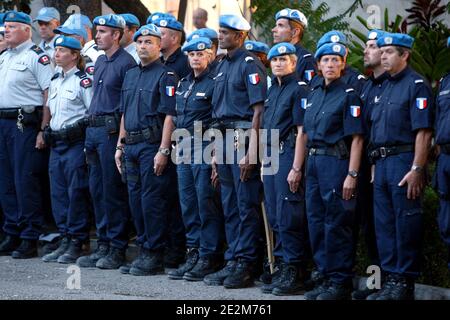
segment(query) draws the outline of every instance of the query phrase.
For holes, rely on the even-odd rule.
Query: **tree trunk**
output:
[[[83,14],[87,16],[92,20],[97,16],[101,15],[101,0],[79,1],[81,0],[44,0],[44,5],[47,7],[55,7],[60,12],[62,24],[68,17],[68,16],[74,13],[79,13]]]
[[[150,13],[143,3],[139,0],[128,0],[124,1],[114,0],[103,0],[114,12],[119,13],[131,13],[137,16],[142,25],[144,25]]]
[[[180,21],[184,26],[186,13],[187,7],[187,0],[180,0],[179,3],[178,17],[178,21]]]

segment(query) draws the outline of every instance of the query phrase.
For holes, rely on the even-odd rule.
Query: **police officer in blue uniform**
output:
[[[218,35],[216,31],[212,29],[208,28],[202,28],[194,31],[187,37],[186,41],[189,42],[193,39],[201,37],[205,37],[210,39],[212,43],[211,51],[212,51],[210,63],[209,67],[211,71],[215,72],[215,70],[220,61],[222,57],[217,55],[218,47],[219,49]]]
[[[353,238],[352,234],[354,214],[356,203],[355,194],[363,143],[362,103],[354,89],[342,82],[340,78],[345,66],[346,47],[337,43],[328,43],[319,48],[315,55],[322,78],[309,94],[304,119],[304,130],[307,136],[308,158],[306,169],[306,206],[313,257],[318,270],[325,278],[324,282],[304,295],[309,300],[342,300],[349,299],[352,287],[353,250]]]
[[[170,185],[170,173],[167,169],[174,165],[170,161],[171,134],[173,130],[173,117],[176,113],[175,108],[175,91],[178,78],[174,73],[160,62],[159,57],[161,33],[157,26],[150,24],[142,27],[135,33],[134,40],[136,42],[141,64],[129,70],[123,83],[120,106],[123,113],[121,123],[120,135],[115,156],[117,168],[121,172],[125,172],[129,195],[130,206],[137,233],[137,242],[140,247],[140,253],[130,266],[129,273],[136,276],[152,275],[164,272],[164,264],[165,234],[170,197],[168,193],[169,189],[174,187]]]
[[[57,66],[61,68],[61,72],[57,72],[53,77],[49,90],[48,106],[50,110],[51,117],[50,124],[43,133],[47,145],[51,147],[49,165],[52,211],[57,226],[62,237],[60,245],[57,249],[41,258],[45,262],[73,263],[82,255],[82,245],[89,239],[89,228],[88,177],[84,151],[84,143],[86,123],[85,119],[92,97],[92,81],[84,71],[84,62],[80,52],[82,48],[80,41],[70,37],[60,36],[55,40],[55,61]]]
[[[93,85],[94,95],[88,112],[89,116],[89,126],[86,131],[85,149],[89,170],[89,186],[94,205],[98,240],[97,250],[88,256],[81,257],[77,260],[77,264],[82,267],[96,267],[104,269],[117,269],[124,263],[128,237],[126,228],[129,214],[127,202],[126,186],[122,183],[120,175],[116,168],[114,157],[120,125],[120,113],[119,109],[122,83],[127,71],[136,65],[134,59],[118,44],[125,25],[124,19],[117,14],[95,17],[94,23],[97,27],[96,41],[100,49],[105,50],[105,54],[99,57],[95,65],[95,70]]]
[[[177,113],[176,124],[177,132],[180,136],[177,140],[177,162],[178,184],[183,219],[186,231],[186,244],[187,248],[186,263],[178,268],[168,273],[170,279],[183,279],[193,281],[200,281],[208,274],[218,271],[222,267],[223,221],[223,213],[215,206],[214,199],[215,193],[210,179],[212,172],[211,164],[206,162],[203,156],[203,150],[211,143],[207,141],[202,142],[203,132],[211,125],[212,117],[212,110],[211,103],[214,86],[214,76],[209,67],[212,43],[210,39],[203,37],[199,37],[191,40],[182,47],[183,52],[187,52],[190,65],[193,71],[187,77],[180,80],[176,93],[176,105]]]
[[[301,81],[295,71],[297,60],[296,49],[291,43],[279,43],[271,48],[268,55],[275,81],[269,90],[265,105],[263,128],[267,130],[266,156],[269,154],[268,149],[278,154],[270,154],[271,161],[264,161],[263,177],[266,209],[271,226],[276,225],[277,253],[281,271],[278,277],[272,279],[272,283],[263,287],[263,292],[279,295],[297,294],[302,290],[306,276],[306,237],[304,231],[307,230],[304,201],[304,188],[302,182],[302,169],[305,161],[306,141],[303,131],[303,119],[309,91],[306,83]],[[272,140],[272,134],[275,130],[279,134],[278,139]]]
[[[367,299],[372,300],[395,300],[414,299],[414,280],[419,276],[420,253],[423,231],[423,216],[421,198],[425,182],[423,169],[426,163],[431,140],[433,103],[431,90],[423,78],[408,66],[414,38],[404,34],[386,34],[376,41],[382,51],[381,62],[384,68],[389,74],[388,82],[377,103],[375,103],[370,111],[370,156],[375,165],[374,170],[374,210],[376,234],[382,270],[386,273],[386,280],[379,292],[371,294]]]
[[[37,241],[43,221],[43,213],[40,177],[45,171],[45,157],[43,135],[43,130],[49,121],[49,114],[48,109],[44,107],[52,74],[50,63],[50,57],[31,41],[32,20],[30,16],[21,12],[9,11],[4,18],[6,39],[8,48],[0,57],[0,77],[2,81],[0,88],[0,156],[1,160],[0,191],[0,201],[5,217],[3,229],[7,236],[0,245],[0,255],[10,255],[14,258],[30,258],[37,255]]]
[[[244,44],[245,48],[256,56],[266,68],[270,68],[270,62],[267,57],[268,54],[270,49],[267,44],[257,41],[246,40]],[[269,75],[268,74],[267,79],[268,88],[270,88],[271,84],[271,79]]]
[[[136,46],[133,40],[135,32],[139,29],[140,25],[139,19],[134,15],[130,13],[123,13],[125,14],[120,14],[124,19],[126,23],[126,26],[124,30],[124,35],[121,40],[120,44],[129,54],[133,56],[133,57],[138,65],[140,61],[137,53]]]
[[[314,60],[313,55],[301,45],[302,38],[308,23],[307,19],[303,13],[295,9],[286,8],[276,13],[275,17],[276,25],[272,30],[274,43],[289,42],[295,46],[297,50],[297,66],[296,70],[301,80],[308,83],[311,81],[316,73],[316,66]]]
[[[225,229],[228,248],[225,254],[226,265],[223,269],[204,278],[204,282],[209,285],[222,285],[226,288],[241,288],[253,285],[255,263],[257,259],[257,245],[259,237],[259,217],[258,212],[261,184],[257,161],[257,154],[258,138],[267,86],[265,69],[261,62],[248,52],[243,45],[246,36],[251,27],[249,23],[240,16],[232,15],[222,15],[219,19],[219,44],[222,49],[227,49],[227,56],[220,62],[215,79],[214,91],[212,99],[214,126],[225,135],[225,139],[216,139],[215,147],[217,162],[225,220]],[[233,146],[234,141],[234,148],[226,148],[226,144]]]
[[[450,121],[450,72],[441,79],[437,98],[436,111],[436,143],[439,147],[440,154],[438,158],[436,170],[437,184],[440,200],[440,205],[438,217],[440,232],[448,250],[448,267],[450,270],[450,129],[449,125]],[[447,47],[450,47],[450,36],[447,42]]]

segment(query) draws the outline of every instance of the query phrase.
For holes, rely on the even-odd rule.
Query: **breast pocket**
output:
[[[395,137],[399,137],[403,136],[405,132],[411,132],[410,109],[409,101],[405,99],[397,98],[393,97],[388,103],[388,104],[384,111],[387,113],[386,122],[386,129],[390,130]]]
[[[143,113],[148,116],[153,116],[157,114],[157,110],[158,104],[153,101],[152,100],[153,94],[153,90],[151,89],[141,89],[139,92],[139,105]]]
[[[13,64],[10,69],[11,69],[12,77],[10,78],[10,82],[16,82],[16,81],[24,79],[26,76],[26,75],[28,68],[26,65],[20,64]]]
[[[217,103],[225,93],[226,87],[226,78],[225,74],[221,73],[219,73],[219,75],[215,77],[214,90],[214,95],[212,98],[212,103],[213,105],[217,104]]]
[[[74,112],[74,113],[78,111],[79,107],[81,101],[78,98],[77,92],[75,91],[66,91],[68,90],[61,92],[61,98],[64,100],[64,104],[66,111],[70,112]]]
[[[326,137],[326,136],[334,134],[338,131],[343,129],[343,117],[341,113],[337,111],[322,111],[317,118],[317,131],[321,133]]]
[[[205,96],[195,96],[193,100],[194,102],[194,109],[197,111],[207,111],[211,109],[211,97]]]

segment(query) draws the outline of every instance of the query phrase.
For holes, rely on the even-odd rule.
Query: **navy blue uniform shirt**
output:
[[[93,83],[93,89],[94,95],[89,110],[89,115],[101,115],[113,113],[119,111],[121,89],[125,75],[129,69],[135,67],[136,63],[132,56],[122,48],[120,48],[109,58],[105,55],[98,56],[95,66],[95,71]]]
[[[304,120],[304,114],[307,103],[307,97],[309,92],[307,84],[299,79],[297,73],[293,73],[282,77],[280,85],[275,77],[269,90],[268,97],[265,102],[265,106],[263,124],[262,128],[267,129],[268,130],[267,145],[270,146],[271,142],[270,140],[271,136],[269,130],[274,129],[279,130],[280,141],[284,141],[288,137],[291,130],[299,126],[303,126]]]
[[[450,144],[450,72],[440,81],[440,85],[436,101],[437,101],[436,116],[436,144]]]
[[[308,137],[308,147],[322,147],[335,145],[338,141],[356,134],[364,134],[364,130],[362,112],[362,102],[353,88],[338,79],[334,81],[325,87],[325,80],[322,78],[320,82],[313,88],[308,97],[308,102],[304,118],[304,130]]]
[[[367,81],[366,77],[353,68],[347,65],[345,66],[344,72],[340,79],[341,82],[348,85],[356,91],[356,93],[360,94]],[[314,79],[310,82],[310,86],[313,88],[317,86],[322,81],[323,77],[318,75],[313,78]]]
[[[316,63],[315,63],[313,55],[299,44],[295,44],[297,60],[296,71],[301,81],[305,82],[310,83],[314,76],[317,72]]]
[[[187,55],[184,54],[181,50],[181,48],[179,48],[170,56],[169,56],[166,61],[161,55],[161,62],[171,69],[175,72],[179,79],[186,77],[191,71],[189,64]]]
[[[259,60],[252,54],[242,47],[236,50],[233,55],[224,57],[216,68],[216,72],[214,92],[212,101],[213,107],[213,118],[220,119],[246,120],[251,121],[254,113],[253,106],[258,103],[263,103],[266,97],[267,89],[267,77],[265,68]]]
[[[122,88],[121,103],[121,110],[124,114],[124,122],[125,130],[129,132],[134,131],[138,131],[158,124],[162,124],[161,120],[167,115],[176,116],[175,105],[175,93],[178,79],[174,72],[165,66],[158,60],[144,67],[141,65],[130,70],[126,75]]]
[[[423,78],[409,67],[394,76],[389,76],[384,90],[378,103],[374,103],[373,107],[370,113],[371,128],[370,139],[371,144],[375,147],[414,144],[417,130],[429,128],[433,128],[432,116],[433,102],[431,89],[425,82]]]

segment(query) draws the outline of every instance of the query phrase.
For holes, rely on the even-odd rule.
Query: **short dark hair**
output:
[[[407,62],[409,62],[411,58],[412,54],[412,50],[408,48],[399,46],[395,46],[396,50],[401,57],[406,51],[408,53],[408,57]]]
[[[296,28],[300,29],[299,40],[301,41],[303,39],[304,33],[304,26],[299,22],[291,20],[289,20],[289,24],[291,28],[292,29]]]

